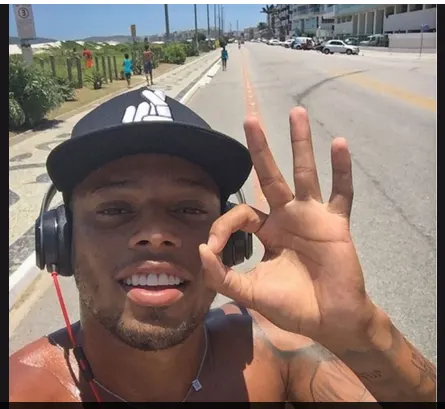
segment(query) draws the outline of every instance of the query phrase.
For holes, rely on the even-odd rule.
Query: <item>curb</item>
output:
[[[13,272],[9,278],[9,311],[11,311],[14,306],[24,293],[42,272],[36,265],[36,255],[34,250],[31,255],[21,264],[17,270]],[[179,102],[185,104],[201,86],[207,84],[209,81],[208,77],[213,77],[219,69],[219,53],[214,61],[213,59],[208,68],[204,70],[194,85],[180,98]],[[127,89],[123,92],[120,91],[112,95],[116,96],[127,91]],[[112,96],[108,96],[107,97],[112,98]],[[194,60],[199,61],[200,59]],[[186,66],[181,66],[182,68]]]
[[[114,92],[91,102],[81,107],[75,109],[66,113],[60,115],[53,120],[67,119],[91,108],[96,104],[100,104],[106,101],[124,93],[132,90],[136,87],[144,83],[145,83],[145,78],[139,82],[134,84],[130,89],[126,88]],[[210,54],[206,54],[193,61],[183,65],[178,66],[178,67],[163,74],[158,77],[153,77],[158,80],[174,72],[182,71],[186,67],[196,63],[200,61]],[[12,142],[17,139],[25,137],[26,135],[39,132],[38,128],[34,130],[31,129],[24,132],[16,135],[9,140]]]

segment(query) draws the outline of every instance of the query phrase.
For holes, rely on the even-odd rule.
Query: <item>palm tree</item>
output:
[[[168,8],[168,4],[164,4],[165,21],[166,37],[166,42],[168,42],[170,37],[169,19]]]
[[[272,15],[276,13],[277,11],[274,5],[269,5],[271,6],[266,5],[266,6],[262,8],[261,13],[263,13],[267,15],[267,23],[269,30],[271,30],[273,31],[275,27],[274,28],[275,23],[273,18],[272,20]]]

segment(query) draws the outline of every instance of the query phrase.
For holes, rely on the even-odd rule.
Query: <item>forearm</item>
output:
[[[379,310],[368,343],[359,348],[333,351],[360,379],[370,392],[379,402],[401,401],[436,402],[436,369],[415,347],[411,345],[395,327],[385,313]]]

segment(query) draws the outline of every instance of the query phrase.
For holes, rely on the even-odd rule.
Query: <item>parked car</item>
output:
[[[285,40],[283,43],[283,46],[286,48],[291,48],[291,46],[294,41],[294,39],[287,39],[289,40]]]
[[[338,53],[351,55],[353,54],[358,55],[360,50],[358,46],[349,45],[344,42],[340,40],[330,40],[325,43],[323,48],[322,51],[324,54],[331,54]]]
[[[359,41],[358,38],[347,38],[344,42],[348,45],[352,45],[356,46],[359,45]]]
[[[303,47],[302,44],[307,42],[307,40],[313,40],[309,37],[296,37],[294,40],[294,41],[291,46],[292,50],[293,49],[299,50],[304,48]]]
[[[280,45],[280,41],[276,39],[271,39],[268,41],[268,45],[277,46],[275,45]]]

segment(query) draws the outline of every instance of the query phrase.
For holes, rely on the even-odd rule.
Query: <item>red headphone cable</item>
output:
[[[84,377],[87,381],[95,397],[97,402],[102,402],[98,392],[96,385],[93,380],[94,376],[92,370],[86,357],[81,346],[77,344],[72,331],[71,325],[66,307],[63,298],[58,279],[58,274],[53,267],[51,274],[53,279],[58,298],[62,311],[69,337],[72,343],[73,347],[73,352],[76,359],[78,363]]]

